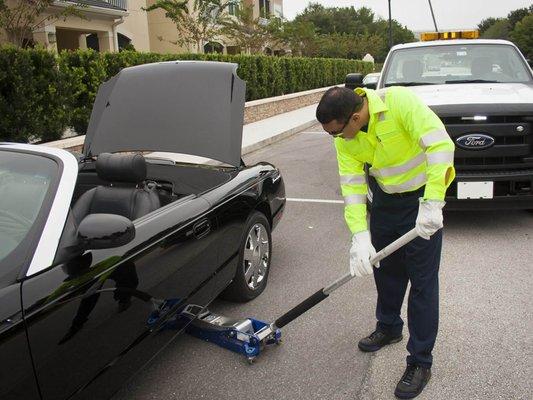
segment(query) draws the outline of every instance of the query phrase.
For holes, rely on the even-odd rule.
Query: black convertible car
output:
[[[177,318],[184,312],[198,314],[220,294],[237,301],[250,301],[262,292],[267,282],[272,250],[271,231],[281,218],[285,203],[284,183],[279,171],[267,162],[245,167],[241,159],[241,148],[245,85],[236,74],[237,64],[204,62],[167,62],[127,68],[100,87],[93,109],[82,155],[36,145],[0,143],[0,399],[97,399],[110,397],[125,381],[184,329],[189,320]],[[219,161],[217,165],[182,163],[152,156],[153,152],[190,154]]]

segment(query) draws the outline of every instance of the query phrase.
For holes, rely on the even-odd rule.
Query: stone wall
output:
[[[253,101],[247,102],[245,106],[244,124],[247,124],[261,120],[283,113],[291,111],[317,103],[318,103],[322,95],[328,89],[327,87],[318,89],[281,96]]]

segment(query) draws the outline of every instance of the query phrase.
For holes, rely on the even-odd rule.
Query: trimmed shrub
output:
[[[67,72],[67,77],[71,80],[70,85],[73,91],[73,98],[70,105],[70,122],[72,127],[79,133],[85,133],[86,131],[92,108],[99,86],[109,78],[106,69],[105,57],[101,54],[93,50],[82,50],[73,52],[65,51],[60,54],[58,60],[61,69]]]
[[[26,142],[36,140],[48,141],[59,139],[66,126],[71,126],[80,134],[85,133],[97,91],[100,85],[126,67],[148,63],[176,60],[202,60],[238,63],[238,76],[246,82],[246,101],[253,100],[343,83],[347,72],[372,73],[372,64],[356,60],[314,58],[208,54],[162,54],[125,51],[118,53],[99,53],[92,50],[65,51],[58,55],[39,49],[23,50],[4,46],[0,50],[0,140],[19,141]]]
[[[63,71],[57,68],[55,54],[39,49],[26,50],[22,51],[14,47],[4,47],[0,52],[0,141],[26,142],[43,140],[48,141],[60,138],[69,121],[68,110],[70,101],[68,81],[63,75]]]

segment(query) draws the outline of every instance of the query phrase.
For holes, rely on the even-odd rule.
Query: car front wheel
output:
[[[270,224],[266,217],[260,212],[255,212],[248,218],[240,245],[238,266],[236,274],[232,282],[223,293],[222,297],[229,300],[243,302],[249,301],[260,295],[265,288],[267,283],[271,259],[271,251],[272,245]]]

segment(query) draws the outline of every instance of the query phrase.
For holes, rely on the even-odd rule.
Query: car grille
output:
[[[485,134],[494,138],[495,142],[490,148],[470,150],[460,148],[456,143],[455,160],[455,166],[458,171],[479,170],[519,170],[533,167],[533,156],[532,152],[533,144],[533,117],[527,116],[487,116],[486,120],[482,121],[464,120],[460,117],[441,117],[448,132],[453,140],[468,134]]]

